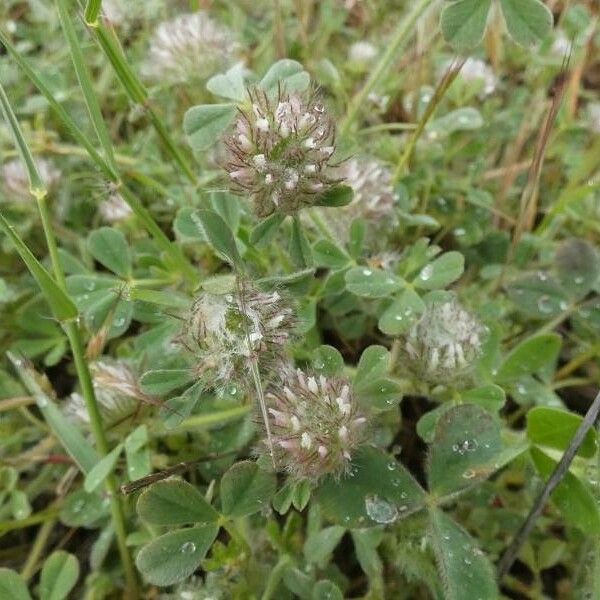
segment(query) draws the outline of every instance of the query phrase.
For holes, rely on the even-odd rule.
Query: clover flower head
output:
[[[14,159],[4,164],[0,169],[0,183],[8,201],[13,200],[24,202],[31,200],[30,184],[28,174],[22,160],[18,159]],[[45,159],[36,159],[36,165],[40,178],[47,190],[50,191],[55,188],[59,181],[61,176],[61,172],[53,166],[51,162]]]
[[[183,14],[170,21],[164,22],[157,27],[151,40],[144,72],[147,77],[158,82],[170,84],[183,83],[191,79],[201,80],[206,79],[216,72],[230,65],[233,61],[238,49],[233,33],[227,28],[217,23],[203,10],[189,14]]]
[[[447,384],[468,376],[472,370],[475,360],[481,355],[483,338],[486,329],[479,321],[463,308],[455,298],[448,300],[436,300],[428,303],[422,317],[408,332],[405,342],[405,352],[408,363],[416,375],[431,383],[438,384]]]
[[[102,13],[102,17],[112,26],[128,30],[148,19],[156,18],[159,14],[163,7],[161,0],[146,0],[137,7],[135,11],[130,9],[128,0],[103,0],[101,5]]]
[[[278,291],[262,292],[245,283],[236,292],[228,294],[216,294],[204,292],[194,301],[187,321],[185,336],[186,344],[199,358],[198,373],[207,371],[215,375],[219,381],[226,381],[236,377],[246,377],[251,360],[257,360],[260,367],[284,355],[285,347],[291,336],[294,325],[293,311],[286,303]]]
[[[265,91],[255,88],[249,91],[251,107],[241,111],[233,127],[233,132],[224,138],[229,155],[225,168],[229,175],[232,189],[236,194],[250,194],[256,215],[261,218],[276,212],[286,215],[294,214],[303,207],[313,205],[318,197],[339,180],[332,178],[329,172],[335,147],[335,125],[325,108],[315,97],[314,92],[288,93],[280,89],[276,98],[270,98]]]
[[[374,45],[366,41],[359,41],[352,44],[349,49],[348,56],[350,62],[365,65],[371,63],[376,58],[378,51]]]
[[[272,386],[266,397],[276,465],[280,466],[295,478],[316,481],[327,475],[339,476],[349,467],[353,452],[361,445],[365,438],[366,420],[359,410],[348,383],[341,379],[310,375],[299,369],[295,371],[285,367],[280,374],[280,382]]]
[[[392,175],[389,169],[375,158],[352,158],[340,166],[341,176],[352,189],[354,193],[352,202],[342,210],[351,214],[352,218],[361,217],[369,221],[390,223],[390,219],[394,221],[394,212],[397,199],[392,183]]]
[[[490,95],[495,91],[498,81],[496,76],[492,68],[487,63],[482,60],[477,58],[469,57],[464,64],[459,75],[466,81],[483,81],[483,95]]]
[[[98,360],[91,365],[91,369],[94,389],[100,410],[105,422],[110,425],[118,423],[134,414],[139,407],[139,403],[150,400],[148,396],[143,392],[139,386],[137,375],[129,364],[123,360],[115,361]],[[83,397],[78,393],[73,393],[65,405],[65,413],[75,421],[86,424],[90,422],[88,412]]]
[[[108,198],[100,203],[99,210],[100,215],[105,222],[110,223],[117,223],[126,219],[132,215],[133,211],[118,192],[113,192],[109,194]]]
[[[103,16],[111,25],[120,26],[126,22],[127,14],[125,7],[120,0],[103,0],[101,7]]]
[[[483,88],[481,92],[481,96],[487,96],[491,94],[495,91],[498,84],[498,79],[492,68],[484,61],[478,58],[468,57],[460,71],[459,78],[466,82],[482,83]],[[454,60],[449,60],[442,64],[439,75],[442,76],[454,64]]]

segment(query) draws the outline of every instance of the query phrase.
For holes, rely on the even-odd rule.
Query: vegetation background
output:
[[[3,0],[0,6],[0,416],[0,598],[13,600],[78,598],[283,599],[390,599],[600,598],[600,466],[595,421],[600,409],[600,8],[594,0],[130,0]]]

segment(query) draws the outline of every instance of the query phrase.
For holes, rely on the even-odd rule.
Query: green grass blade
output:
[[[340,136],[345,136],[350,130],[359,112],[365,105],[369,94],[389,69],[398,52],[405,45],[416,30],[415,26],[419,18],[432,3],[432,0],[420,0],[410,4],[411,10],[398,24],[385,51],[377,64],[370,74],[362,89],[354,96],[349,104],[345,118],[341,122],[339,129]]]
[[[0,83],[0,102],[4,116],[11,130],[18,151],[25,164],[30,183],[30,191],[36,198],[40,195],[44,196],[46,192],[44,184],[41,179],[32,155],[24,139],[18,122],[9,102],[3,87]]]
[[[98,16],[100,12],[101,8],[101,4],[102,0],[88,0],[85,10],[84,15],[84,19],[87,25],[94,27],[98,25]]]
[[[8,352],[7,355],[24,385],[31,395],[35,397],[37,405],[46,422],[59,442],[76,463],[83,473],[88,473],[98,461],[98,456],[96,452],[83,435],[73,424],[65,418],[54,402],[43,389],[37,380],[36,373],[29,363]]]
[[[93,87],[90,73],[85,61],[69,12],[67,5],[66,0],[56,0],[61,25],[69,46],[72,60],[91,120],[107,160],[111,167],[116,170],[114,159],[112,144],[109,135],[101,110],[98,98]]]
[[[34,196],[37,202],[50,255],[55,278],[61,288],[64,288],[64,276],[59,266],[60,264],[57,245],[55,237],[52,232],[51,221],[46,201],[47,190],[44,183],[41,178],[31,152],[23,136],[18,122],[16,118],[3,88],[0,83],[0,101],[6,119],[10,127],[19,153],[25,165],[29,177],[31,194]]]
[[[31,81],[45,98],[61,120],[71,132],[76,141],[82,145],[105,176],[111,181],[118,184],[120,183],[119,175],[115,167],[110,165],[96,150],[85,134],[77,125],[68,113],[54,97],[52,93],[19,52],[12,44],[4,32],[0,29],[0,41],[22,69]],[[162,250],[168,254],[190,281],[197,281],[198,277],[196,271],[185,258],[179,248],[175,246],[164,233],[153,218],[151,214],[130,189],[122,185],[120,189],[121,194],[132,210],[148,232],[155,240]]]
[[[74,319],[79,315],[75,305],[68,296],[58,285],[43,266],[32,253],[27,246],[16,232],[13,226],[0,213],[0,226],[11,240],[17,251],[31,273],[33,275],[47,300],[56,318],[61,321],[66,321]]]
[[[114,32],[103,25],[99,24],[92,28],[98,42],[122,84],[131,101],[143,106],[154,128],[167,151],[174,160],[182,172],[190,182],[196,183],[196,175],[173,140],[166,125],[150,105],[148,93],[136,74],[132,69],[127,60],[120,44]]]
[[[15,47],[10,41],[5,32],[0,29],[0,41],[15,61],[38,90],[44,97],[59,118],[71,132],[76,141],[86,150],[94,162],[104,174],[113,181],[117,180],[118,176],[116,172],[102,157],[97,151],[86,135],[78,126],[69,114],[55,98],[50,90],[31,67],[28,62]]]

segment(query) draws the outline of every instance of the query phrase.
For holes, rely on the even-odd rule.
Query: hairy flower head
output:
[[[200,11],[189,14],[183,14],[170,21],[162,23],[157,27],[151,40],[144,73],[151,79],[169,84],[182,83],[192,79],[199,80],[206,79],[216,72],[229,66],[234,60],[238,47],[233,34],[230,30],[211,19],[206,12]]]
[[[335,125],[325,108],[315,97],[314,92],[288,93],[280,89],[276,98],[272,99],[261,89],[255,88],[249,91],[251,106],[248,110],[241,110],[231,133],[225,139],[229,154],[225,168],[229,175],[233,191],[240,194],[250,193],[256,215],[261,218],[276,212],[286,215],[293,214],[303,207],[313,205],[318,197],[339,180],[331,178],[330,169],[335,146]]]
[[[133,214],[133,211],[118,192],[111,192],[106,200],[102,201],[98,209],[103,220],[108,223],[116,223],[125,220]]]
[[[364,440],[366,420],[359,410],[348,383],[341,379],[313,376],[300,370],[283,369],[280,380],[266,395],[270,424],[273,440],[275,462],[294,477],[300,479],[305,478],[315,481],[326,475],[341,475],[348,467],[353,453]]]
[[[251,357],[261,366],[283,355],[294,325],[293,311],[284,301],[278,291],[264,292],[257,290],[246,283],[240,289],[228,294],[216,294],[204,292],[193,302],[187,322],[184,337],[184,344],[199,358],[198,372],[209,372],[223,382],[239,376],[246,378]]]
[[[421,318],[408,332],[405,342],[405,354],[408,362],[414,373],[426,381],[436,384],[447,384],[468,376],[472,369],[475,361],[481,354],[482,338],[486,330],[479,321],[463,308],[455,298],[448,300],[436,300],[428,303]]]
[[[139,387],[138,378],[132,367],[125,360],[114,361],[98,360],[91,365],[94,389],[101,413],[106,423],[110,425],[116,424],[132,416],[138,410],[140,402],[153,402]],[[86,424],[90,422],[89,417],[83,397],[76,393],[71,395],[65,407],[65,412],[75,420]]]
[[[0,184],[6,197],[7,201],[15,200],[25,202],[32,199],[28,174],[22,160],[18,159],[14,159],[6,163],[0,167]],[[40,178],[45,187],[49,191],[56,187],[60,179],[61,172],[53,166],[51,162],[45,159],[36,159],[36,165]]]
[[[345,162],[340,169],[341,175],[347,184],[352,188],[354,193],[352,202],[343,208],[344,212],[350,214],[353,218],[360,217],[375,223],[389,222],[395,219],[394,211],[397,199],[392,183],[392,175],[389,169],[375,158],[354,158]]]
[[[480,95],[484,97],[494,93],[498,84],[498,79],[492,68],[484,61],[478,58],[468,57],[459,73],[459,78],[465,82],[471,82],[482,86]],[[452,59],[443,64],[440,70],[440,77],[451,68],[454,62]]]

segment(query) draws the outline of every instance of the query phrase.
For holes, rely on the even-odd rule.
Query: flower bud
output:
[[[387,167],[374,158],[354,158],[345,162],[340,169],[341,175],[345,181],[353,190],[353,201],[342,209],[352,218],[360,217],[377,225],[396,221],[395,213],[397,198],[393,188],[391,173]]]
[[[99,360],[91,365],[94,390],[103,419],[107,425],[114,425],[135,414],[141,402],[154,403],[154,399],[147,396],[139,387],[137,375],[129,364],[123,360],[111,361]],[[76,393],[71,395],[65,407],[65,412],[75,420],[87,424],[91,421],[83,398],[80,394]]]
[[[266,397],[276,465],[287,471],[295,478],[315,481],[326,475],[340,476],[349,466],[352,454],[365,438],[366,420],[361,414],[347,382],[341,379],[310,375],[300,370],[285,368],[280,372],[280,381],[269,390]]]
[[[334,152],[335,126],[325,109],[315,98],[313,93],[290,93],[280,90],[276,98],[270,98],[262,89],[254,88],[249,93],[251,108],[241,111],[233,127],[233,131],[224,139],[230,156],[224,167],[229,174],[232,191],[241,195],[250,194],[255,212],[260,219],[276,212],[286,215],[293,214],[303,207],[313,205],[320,194],[339,181],[330,176],[331,157]]]
[[[222,381],[227,381],[234,377],[246,377],[251,359],[256,359],[260,367],[271,361],[283,356],[294,325],[293,310],[285,304],[278,291],[264,292],[255,289],[245,282],[234,292],[227,294],[202,293],[192,305],[184,333],[185,345],[196,354],[199,360],[198,373],[209,371]]]
[[[161,23],[156,30],[151,40],[147,60],[144,71],[149,78],[161,83],[173,84],[186,82],[191,79],[199,80],[206,79],[216,72],[230,65],[234,60],[238,47],[230,30],[214,21],[203,10],[190,14],[183,14],[170,21]]]
[[[405,340],[405,356],[409,366],[417,377],[434,384],[448,384],[467,377],[471,373],[474,363],[481,353],[482,339],[486,330],[479,321],[463,308],[456,299],[434,300],[428,304],[421,318],[409,331]]]

